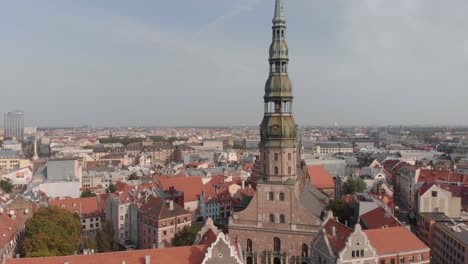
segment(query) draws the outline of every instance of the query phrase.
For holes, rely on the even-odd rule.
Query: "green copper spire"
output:
[[[269,51],[269,58],[270,70],[268,79],[265,85],[265,93],[264,97],[265,107],[265,113],[261,128],[261,146],[270,147],[296,147],[296,126],[292,114],[292,102],[293,98],[292,91],[292,85],[289,79],[287,68],[289,60],[289,53],[286,41],[286,20],[283,11],[283,0],[275,0],[276,2],[272,30],[272,41]]]
[[[272,41],[269,51],[269,75],[265,85],[264,104],[264,116],[260,128],[260,135],[261,139],[259,145],[261,155],[256,163],[255,168],[252,174],[253,179],[262,181],[288,184],[295,181],[296,177],[297,161],[297,143],[296,141],[297,129],[293,116],[292,107],[293,96],[292,95],[292,86],[288,76],[287,67],[289,61],[288,52],[288,48],[286,42],[286,21],[283,11],[283,0],[275,0],[275,10],[272,22]]]

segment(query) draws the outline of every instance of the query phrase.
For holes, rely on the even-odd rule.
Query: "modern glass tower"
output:
[[[19,141],[22,142],[24,138],[24,112],[19,110],[15,110],[17,111],[8,112],[4,117],[4,125],[5,133],[4,137],[7,138],[14,138]]]

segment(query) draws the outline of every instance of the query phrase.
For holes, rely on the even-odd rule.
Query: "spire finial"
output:
[[[276,0],[275,11],[274,17],[273,19],[273,23],[280,22],[285,22],[285,19],[283,11],[283,0]]]

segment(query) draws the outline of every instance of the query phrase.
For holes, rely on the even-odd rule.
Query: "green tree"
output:
[[[97,253],[98,253],[97,241],[96,236],[89,236],[85,238],[84,238],[82,242],[83,246],[83,248],[88,249],[94,249],[94,252]]]
[[[175,234],[173,239],[172,240],[172,245],[175,246],[188,246],[193,244],[199,231],[200,231],[200,228],[193,226],[189,226],[180,231]]]
[[[26,257],[37,257],[54,256],[69,255],[79,250],[80,246],[81,238],[80,234],[81,230],[81,225],[79,216],[68,211],[54,206],[44,208],[40,208],[38,211],[26,226],[25,237],[23,243],[23,251]]]
[[[138,176],[135,172],[131,174],[128,179],[131,180],[137,180],[140,178]]]
[[[363,192],[366,190],[367,186],[363,179],[359,177],[351,177],[353,178],[349,178],[343,185],[343,191],[345,195],[348,194],[352,194],[356,193]]]
[[[106,191],[108,193],[115,193],[117,190],[114,184],[112,183],[110,183]]]
[[[88,189],[85,190],[81,193],[81,197],[84,198],[88,197],[92,197],[96,196],[96,194],[90,190]]]
[[[12,191],[14,186],[13,185],[9,180],[0,180],[0,188],[1,188],[7,193],[11,193]]]
[[[345,201],[341,200],[334,200],[336,201],[331,201],[327,207],[326,206],[326,210],[330,210],[332,211],[334,216],[338,218],[340,222],[345,223],[345,221],[349,221],[352,214],[352,209]]]
[[[102,224],[101,230],[98,231],[96,236],[97,248],[98,252],[108,252],[117,250],[117,244],[114,239],[114,234],[115,236],[114,230],[112,224],[108,221],[107,221]]]
[[[178,138],[176,137],[170,137],[167,139],[168,143],[172,144],[174,142],[178,140]]]

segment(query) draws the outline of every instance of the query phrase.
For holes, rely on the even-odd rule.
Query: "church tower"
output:
[[[289,56],[286,41],[286,21],[284,13],[282,0],[275,0],[275,7],[272,31],[272,41],[269,51],[269,76],[265,86],[264,103],[264,115],[260,128],[261,140],[259,146],[260,151],[253,170],[251,181],[255,183],[256,191],[246,209],[234,213],[229,221],[229,234],[242,246],[244,261],[248,264],[281,264],[312,263],[311,252],[311,244],[320,226],[320,215],[327,203],[327,197],[311,185],[303,176],[299,165],[302,154],[301,146],[296,143],[297,135],[297,130],[292,111],[293,96],[291,83],[288,76],[288,70]]]
[[[288,76],[288,49],[286,41],[286,21],[283,10],[283,1],[277,0],[274,14],[272,32],[272,42],[269,51],[269,76],[265,86],[264,105],[264,116],[260,128],[261,139],[259,147],[260,149],[260,163],[264,166],[258,166],[254,176],[256,180],[285,183],[289,180],[296,180],[297,157],[296,150],[296,125],[293,117],[292,108],[293,95],[292,94],[292,86]]]

